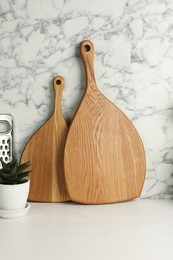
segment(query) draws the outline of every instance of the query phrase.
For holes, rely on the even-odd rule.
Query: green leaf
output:
[[[2,169],[2,173],[5,173],[11,175],[15,175],[15,173],[11,170],[13,169],[8,170]]]
[[[24,163],[18,166],[18,169],[20,172],[23,171],[31,165],[30,162],[25,162],[27,163]]]
[[[18,165],[17,159],[13,158],[11,162],[9,164],[10,168],[13,169],[19,166]]]
[[[1,174],[3,178],[7,178],[11,177],[11,174],[7,173],[3,171]]]
[[[16,179],[17,176],[15,175],[10,175],[3,172],[1,176],[3,179],[10,180]]]
[[[26,172],[25,172],[20,175],[16,180],[16,181],[18,184],[21,180],[29,175],[30,171]]]
[[[18,175],[17,179],[20,178],[20,179],[25,177],[28,176],[31,171],[32,170],[28,171],[22,173]]]
[[[17,173],[18,169],[18,164],[17,159],[14,165],[14,168],[12,168],[12,173]]]

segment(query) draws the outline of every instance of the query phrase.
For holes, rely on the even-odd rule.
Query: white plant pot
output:
[[[28,178],[26,183],[11,185],[0,184],[0,209],[3,210],[16,210],[23,209],[25,208],[28,196],[30,184],[30,180]]]

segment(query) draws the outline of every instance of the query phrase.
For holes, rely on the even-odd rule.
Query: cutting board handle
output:
[[[56,76],[53,81],[54,93],[55,93],[54,97],[55,96],[54,100],[55,104],[54,108],[54,112],[58,118],[63,117],[62,112],[62,106],[61,102],[62,98],[62,94],[64,87],[64,79],[61,77],[60,76]]]
[[[81,42],[80,46],[80,50],[83,61],[85,66],[86,76],[87,90],[92,88],[97,89],[96,82],[95,83],[94,66],[94,46],[92,42],[88,40],[85,40]]]

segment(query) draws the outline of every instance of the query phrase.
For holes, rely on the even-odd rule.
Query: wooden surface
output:
[[[61,202],[69,200],[69,195],[68,197],[65,181],[63,167],[64,147],[67,133],[68,129],[65,121],[62,114],[61,109],[61,101],[62,93],[64,86],[64,81],[62,77],[56,77],[54,80],[55,104],[54,112],[48,121],[44,125],[40,127],[37,131],[32,137],[26,146],[24,150],[21,158],[21,162],[31,161],[31,166],[32,172],[30,173],[31,187],[30,186],[29,200],[33,201],[46,202]]]
[[[142,189],[146,172],[145,154],[141,139],[135,128],[125,114],[103,96],[97,88],[94,76],[94,45],[89,41],[83,41],[80,46],[81,54],[85,66],[87,82],[86,83],[86,91],[68,132],[65,150],[64,167],[67,186],[70,197],[74,201],[86,204],[97,204],[110,203],[124,201],[139,197]]]

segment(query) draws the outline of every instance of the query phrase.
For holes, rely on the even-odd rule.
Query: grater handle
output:
[[[8,114],[0,114],[0,122],[5,122],[6,123],[7,122],[9,126],[8,134],[11,130],[12,132],[12,116]]]

